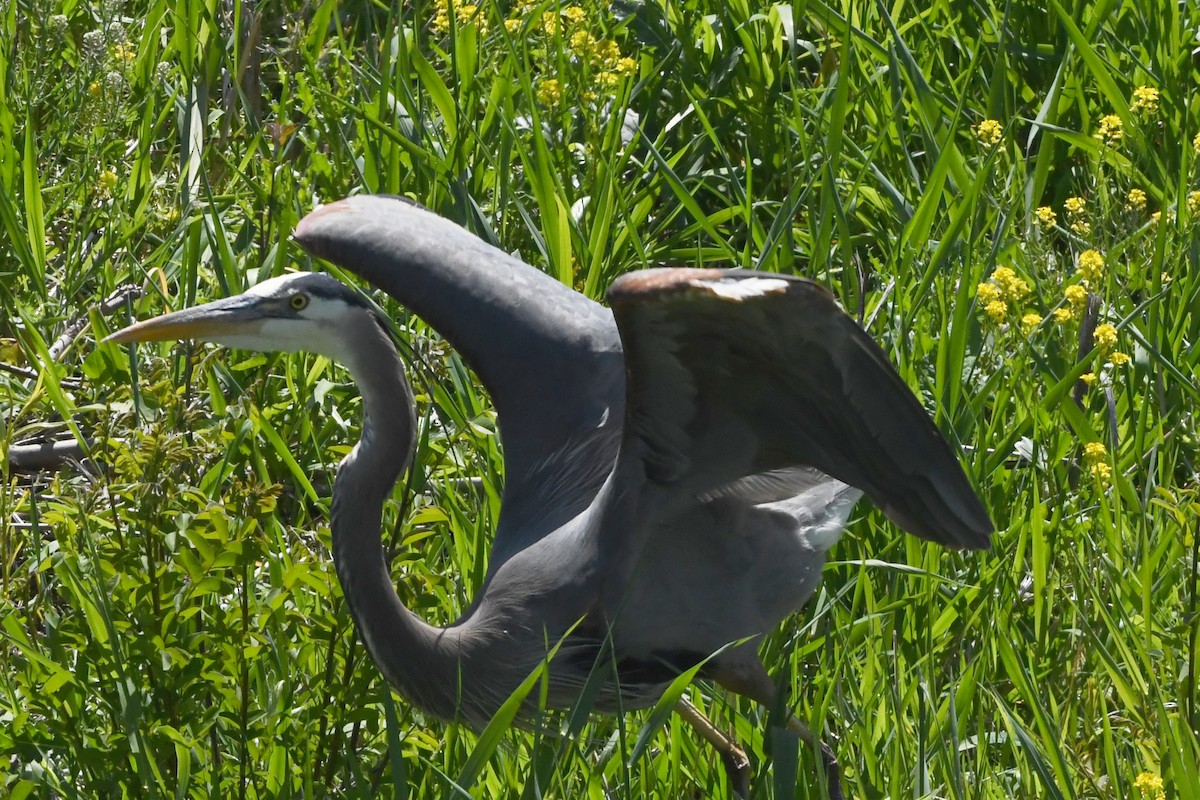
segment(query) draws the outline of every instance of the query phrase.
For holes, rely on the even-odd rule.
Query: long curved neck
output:
[[[411,462],[415,447],[416,416],[412,392],[392,342],[374,322],[364,316],[356,340],[367,344],[346,363],[362,395],[366,415],[361,439],[339,466],[333,494],[332,525],[333,559],[338,577],[360,636],[377,667],[402,696],[431,713],[448,719],[456,715],[459,680],[459,637],[425,622],[402,604],[391,581],[381,537],[382,508],[400,474]]]

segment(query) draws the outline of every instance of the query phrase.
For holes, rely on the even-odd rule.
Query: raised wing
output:
[[[627,369],[627,416],[621,458],[640,458],[648,481],[698,499],[745,486],[750,475],[786,475],[797,467],[811,467],[864,491],[892,520],[913,534],[953,547],[987,549],[994,526],[946,441],[878,346],[838,305],[826,289],[806,280],[764,273],[719,270],[659,269],[627,274],[613,284],[608,293],[624,346]]]
[[[431,325],[457,349],[490,392],[498,413],[505,455],[505,498],[496,545],[500,559],[522,543],[507,541],[510,531],[534,538],[568,520],[588,505],[616,459],[625,393],[621,344],[610,311],[529,265],[488,244],[456,224],[404,199],[384,196],[358,196],[324,206],[305,217],[295,230],[295,239],[311,253],[354,272],[386,292]]]

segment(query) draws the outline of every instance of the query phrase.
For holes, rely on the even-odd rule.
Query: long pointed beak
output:
[[[264,318],[261,308],[261,297],[238,295],[134,323],[106,337],[103,342],[125,343],[193,339],[205,341],[217,341],[225,337],[252,334],[257,332]]]

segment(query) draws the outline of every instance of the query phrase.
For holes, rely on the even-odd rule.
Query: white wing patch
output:
[[[744,278],[739,279],[711,281],[703,280],[693,282],[694,286],[705,288],[715,296],[735,302],[776,293],[787,292],[788,282],[783,280],[772,278]]]

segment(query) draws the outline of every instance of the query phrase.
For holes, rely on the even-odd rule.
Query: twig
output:
[[[31,368],[18,366],[0,362],[0,370],[28,380],[36,380],[39,376],[39,372]],[[59,383],[69,389],[78,389],[82,387],[82,381],[72,378],[61,378]]]
[[[22,472],[31,472],[56,469],[67,463],[81,461],[84,457],[84,451],[79,442],[73,439],[67,439],[28,444],[11,445],[8,450],[8,463],[11,470]]]
[[[69,349],[81,332],[86,328],[89,318],[85,315],[73,320],[49,348],[49,353],[52,360],[59,361]],[[128,285],[116,290],[107,298],[99,304],[98,309],[102,315],[108,315],[122,308],[129,300],[141,298],[143,291],[140,286]]]

